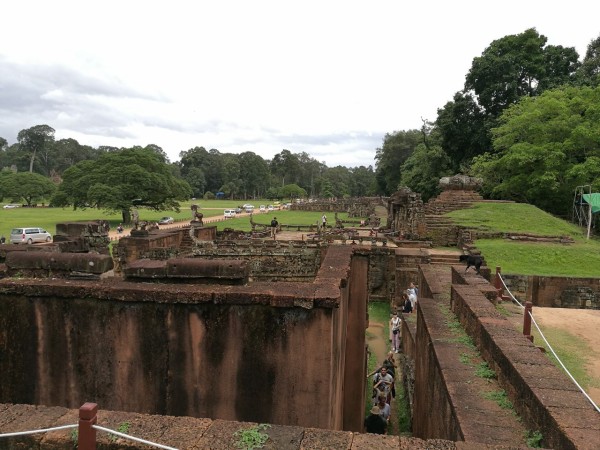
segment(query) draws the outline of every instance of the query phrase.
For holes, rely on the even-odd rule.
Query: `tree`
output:
[[[477,157],[473,165],[473,174],[483,177],[485,194],[494,198],[509,199],[531,203],[549,212],[564,216],[569,214],[575,186],[590,184],[594,190],[600,189],[600,95],[600,87],[567,87],[548,91],[536,98],[524,98],[517,104],[508,109],[500,118],[500,126],[493,130],[495,155],[487,154]]]
[[[288,183],[297,181],[300,171],[300,165],[298,156],[285,149],[280,152],[281,153],[275,155],[272,160],[270,166],[271,173],[280,177],[282,181],[282,186],[285,186],[287,180]]]
[[[402,168],[402,176],[397,188],[405,186],[422,195],[422,199],[426,201],[438,194],[439,190],[438,184],[441,177],[453,174],[450,159],[440,146],[436,144],[432,145],[420,144],[412,155],[407,159]]]
[[[491,140],[488,136],[485,116],[471,94],[457,92],[452,102],[448,102],[442,109],[438,109],[438,115],[435,124],[441,138],[441,146],[450,158],[453,171],[460,171],[463,166],[468,165],[471,159],[475,156],[490,150],[491,146]]]
[[[238,159],[241,170],[240,180],[241,184],[240,189],[244,199],[248,199],[248,196],[258,196],[263,193],[268,185],[269,175],[269,170],[267,162],[261,157],[252,152],[244,152],[238,155]]]
[[[408,131],[396,131],[391,134],[386,134],[384,138],[382,147],[377,149],[375,158],[376,162],[376,179],[379,192],[383,194],[388,195],[396,191],[401,175],[401,167],[422,140],[422,136],[420,130],[410,130]]]
[[[188,170],[186,175],[183,177],[188,183],[192,189],[192,196],[197,198],[201,198],[205,192],[206,184],[205,176],[201,168],[193,167]]]
[[[16,173],[9,170],[7,171],[2,171],[0,177],[0,190],[3,196],[10,198],[12,202],[21,202],[22,199],[29,206],[50,198],[56,189],[55,184],[48,178],[40,174],[27,172],[20,172]]]
[[[21,130],[18,134],[17,139],[21,149],[30,154],[29,172],[33,173],[33,168],[37,153],[43,151],[49,147],[54,141],[54,136],[55,130],[51,127],[47,125],[38,125],[27,129]]]
[[[160,210],[180,210],[178,201],[191,197],[192,190],[187,182],[174,176],[171,169],[156,152],[138,147],[105,153],[95,161],[83,161],[65,171],[62,184],[51,202],[56,206],[65,206],[72,205],[74,209],[92,207],[121,212],[124,223],[129,223],[131,207],[139,207]]]
[[[591,41],[587,48],[586,54],[581,65],[578,70],[577,75],[578,84],[595,87],[600,85],[600,36]]]
[[[281,189],[281,194],[285,197],[287,197],[291,199],[298,198],[306,197],[307,193],[304,189],[295,184],[290,184],[283,186]]]
[[[568,49],[550,46],[545,49],[547,38],[532,28],[518,35],[510,35],[494,41],[484,51],[481,57],[474,58],[471,69],[466,77],[465,92],[473,90],[477,97],[478,104],[482,107],[485,114],[493,118],[498,117],[504,109],[518,101],[520,97],[540,95],[544,88],[560,85],[565,80],[570,79],[577,69],[578,53],[572,48]]]

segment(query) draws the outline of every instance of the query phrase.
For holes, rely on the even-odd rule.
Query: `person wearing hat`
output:
[[[278,222],[275,216],[271,222],[271,237],[272,235],[273,239],[276,239],[276,233],[278,225]]]
[[[365,429],[367,433],[380,434],[386,434],[387,423],[380,414],[381,412],[379,406],[373,406],[368,417],[366,418],[364,423]]]

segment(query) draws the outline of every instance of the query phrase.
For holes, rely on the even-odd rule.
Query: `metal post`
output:
[[[501,278],[501,268],[500,266],[496,266],[495,284],[495,288],[497,292],[497,301],[500,302],[502,301],[503,291],[502,283]]]
[[[525,303],[524,315],[523,330],[523,335],[528,338],[532,343],[533,341],[533,337],[531,334],[531,323],[532,303],[528,301],[526,302]]]
[[[79,412],[78,444],[78,450],[96,450],[96,430],[91,426],[97,424],[97,414],[98,408],[97,404],[87,402],[80,407]]]

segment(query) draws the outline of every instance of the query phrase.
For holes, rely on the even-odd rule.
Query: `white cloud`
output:
[[[0,135],[13,143],[19,131],[44,122],[57,130],[57,138],[76,138],[81,144],[122,146],[158,144],[176,161],[180,151],[199,146],[230,152],[253,151],[268,159],[284,148],[294,152],[306,152],[329,165],[373,165],[375,152],[386,132],[420,127],[422,119],[435,120],[436,112],[462,87],[473,58],[480,55],[493,40],[534,27],[554,45],[574,46],[582,58],[589,42],[600,34],[598,4],[575,0],[566,5],[539,1],[521,2],[511,0],[495,3],[468,0],[409,3],[393,1],[324,1],[285,2],[277,1],[169,2],[108,0],[100,3],[73,1],[43,1],[11,2],[3,6],[3,24],[0,30]]]

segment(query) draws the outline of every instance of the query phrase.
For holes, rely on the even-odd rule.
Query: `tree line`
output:
[[[397,190],[399,186],[407,186],[423,195],[425,200],[438,194],[438,181],[441,177],[461,173],[484,178],[483,193],[485,197],[531,203],[553,214],[569,216],[575,188],[581,185],[590,185],[595,193],[600,189],[600,37],[591,40],[582,61],[573,47],[547,45],[547,38],[532,28],[520,34],[506,36],[492,42],[479,57],[474,58],[462,90],[456,92],[452,100],[439,109],[435,121],[424,120],[421,129],[396,131],[385,136],[382,147],[376,150],[376,177],[378,193],[388,195]]]
[[[237,154],[196,147],[179,153],[180,161],[171,162],[162,148],[153,144],[142,147],[121,148],[102,146],[95,148],[80,144],[74,139],[55,139],[55,131],[51,126],[43,124],[19,131],[16,144],[9,145],[6,139],[0,137],[0,196],[4,201],[32,203],[49,200],[52,206],[97,207],[123,212],[123,221],[129,222],[130,208],[134,206],[162,209],[177,208],[177,200],[193,198],[214,198],[219,195],[229,199],[269,198],[274,199],[305,197],[335,198],[369,196],[374,195],[376,187],[374,170],[371,166],[351,168],[340,166],[331,168],[304,153],[294,153],[284,149],[269,161],[252,152]]]

